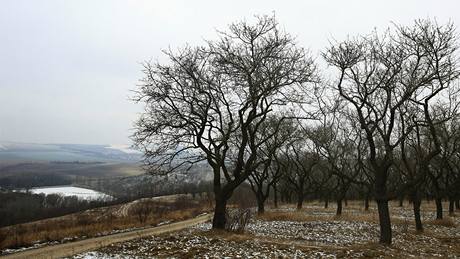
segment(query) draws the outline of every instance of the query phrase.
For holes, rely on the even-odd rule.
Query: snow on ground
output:
[[[98,250],[80,254],[73,257],[78,259],[87,258],[360,258],[364,257],[427,258],[460,258],[460,233],[459,229],[460,217],[452,218],[457,224],[456,228],[425,223],[425,233],[415,233],[412,220],[411,207],[392,209],[392,216],[400,220],[393,223],[393,244],[389,247],[378,244],[379,227],[377,222],[370,220],[357,220],[333,217],[334,209],[325,210],[317,206],[308,206],[302,213],[309,215],[316,215],[314,219],[306,221],[272,220],[268,221],[255,218],[249,223],[244,234],[230,234],[222,232],[210,231],[211,226],[209,222],[178,232],[129,241],[102,248]],[[424,217],[427,221],[433,219],[433,212],[425,212]],[[356,214],[360,211],[349,208],[348,214]],[[289,207],[278,211],[293,211]]]
[[[94,190],[83,188],[71,186],[54,186],[52,187],[42,187],[32,188],[30,191],[35,194],[39,194],[42,193],[46,195],[53,194],[59,194],[65,196],[76,196],[81,199],[91,200],[100,199],[112,199],[112,197],[108,195]]]
[[[288,245],[262,242],[259,240],[250,239],[240,240],[227,240],[222,238],[210,237],[193,232],[182,231],[174,234],[164,235],[157,237],[152,237],[140,240],[134,240],[112,245],[101,249],[95,252],[89,252],[74,256],[73,259],[94,258],[262,258],[306,258],[310,253]],[[317,250],[314,254],[319,255]]]

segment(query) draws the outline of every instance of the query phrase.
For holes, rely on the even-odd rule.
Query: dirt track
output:
[[[195,218],[183,221],[165,225],[139,230],[122,233],[106,236],[94,238],[68,243],[51,246],[20,252],[0,257],[3,259],[13,259],[25,258],[29,259],[34,258],[59,258],[73,255],[79,253],[96,249],[116,243],[147,236],[180,230],[210,220],[212,216],[211,214],[206,214]]]

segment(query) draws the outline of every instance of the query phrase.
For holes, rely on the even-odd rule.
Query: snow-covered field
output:
[[[76,196],[80,199],[92,200],[99,199],[110,200],[112,197],[108,195],[94,190],[83,188],[71,186],[54,186],[52,187],[44,187],[32,188],[30,191],[35,194],[39,194],[42,193],[46,195],[53,194],[59,194],[63,196]]]

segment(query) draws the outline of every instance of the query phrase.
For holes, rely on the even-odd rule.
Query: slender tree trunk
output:
[[[274,207],[277,208],[278,208],[278,195],[277,186],[276,182],[273,186],[274,196]]]
[[[324,208],[328,208],[329,202],[329,197],[326,197],[325,199]]]
[[[304,199],[303,194],[304,193],[298,193],[297,202],[297,210],[301,210],[302,208],[303,202],[303,197]]]
[[[421,211],[420,213],[421,200],[419,196],[417,191],[415,189],[412,194],[412,200],[415,223],[415,226],[417,231],[423,231],[423,227],[421,219]]]
[[[365,198],[364,205],[364,210],[367,211],[369,210],[369,195],[367,194]]]
[[[224,198],[216,196],[215,203],[215,207],[213,221],[212,228],[215,229],[225,229],[226,221],[226,209],[227,199],[222,199]]]
[[[336,215],[339,216],[342,214],[342,199],[337,199],[337,204]]]
[[[436,204],[436,219],[442,219],[443,217],[443,216],[442,199],[438,197],[437,196],[435,200]]]
[[[399,198],[399,207],[403,207],[404,196],[402,194]]]
[[[460,199],[456,199],[455,204],[456,210],[460,210]]]
[[[344,202],[345,206],[348,206],[348,201],[345,197]]]

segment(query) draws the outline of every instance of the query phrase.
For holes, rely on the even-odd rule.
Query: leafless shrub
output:
[[[246,209],[238,208],[240,209],[232,210],[227,210],[226,213],[226,224],[225,229],[228,231],[240,233],[244,232],[244,231],[252,216],[251,211],[250,209]]]
[[[150,215],[155,211],[157,207],[155,203],[153,201],[149,200],[140,200],[136,203],[135,203],[131,209],[130,214],[135,215],[140,223],[145,223]]]

